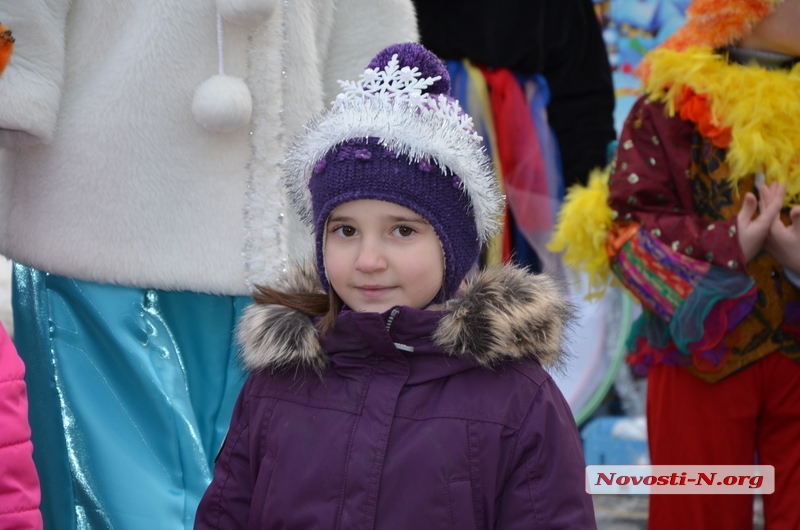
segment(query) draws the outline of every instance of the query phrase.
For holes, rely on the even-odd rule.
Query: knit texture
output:
[[[396,203],[418,213],[433,227],[442,245],[445,257],[444,295],[447,299],[456,292],[462,279],[478,258],[480,246],[473,213],[461,178],[455,175],[446,175],[441,169],[425,159],[414,162],[382,146],[375,137],[367,140],[355,139],[331,151],[315,168],[310,184],[314,216],[317,264],[323,286],[327,289],[328,285],[324,272],[323,246],[326,223],[331,211],[340,204],[356,200],[373,199]]]
[[[449,96],[450,82],[446,68],[436,56],[419,44],[406,43],[388,47],[376,55],[358,82],[341,82],[343,90],[330,110],[311,123],[291,151],[287,164],[286,182],[290,197],[300,214],[314,229],[318,271],[323,287],[328,288],[323,255],[326,223],[333,209],[342,203],[365,199],[381,200],[401,205],[423,217],[434,229],[442,245],[445,262],[444,298],[453,297],[469,269],[477,262],[481,246],[496,232],[503,201],[491,164],[469,116],[464,113],[457,101]]]

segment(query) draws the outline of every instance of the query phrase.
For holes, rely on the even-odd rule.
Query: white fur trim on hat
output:
[[[421,159],[430,159],[446,174],[451,173],[459,176],[469,197],[475,219],[477,231],[483,244],[498,230],[498,220],[503,208],[503,200],[492,166],[480,138],[472,128],[472,121],[461,109],[456,101],[443,95],[431,95],[420,91],[418,86],[406,91],[412,84],[426,84],[415,69],[404,68],[403,77],[406,81],[400,82],[400,70],[378,81],[385,85],[377,90],[374,82],[376,71],[368,68],[358,82],[339,82],[346,89],[336,100],[332,108],[311,122],[289,153],[286,164],[285,182],[291,199],[302,219],[311,226],[312,222],[311,196],[308,185],[315,166],[331,149],[351,139],[377,137],[383,146],[415,162]],[[393,67],[391,61],[382,73],[389,71]]]

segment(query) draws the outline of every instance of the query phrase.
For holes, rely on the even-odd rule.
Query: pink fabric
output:
[[[40,500],[40,488],[38,476],[32,458],[31,430],[28,421],[28,405],[26,387],[23,377],[25,369],[13,343],[0,323],[0,427],[0,497],[0,528],[7,530],[30,530],[43,528],[42,516],[39,510]]]

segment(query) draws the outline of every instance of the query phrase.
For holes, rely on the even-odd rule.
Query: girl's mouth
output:
[[[366,285],[362,286],[356,287],[357,291],[363,296],[367,298],[378,298],[390,292],[396,288],[391,287],[376,285]]]

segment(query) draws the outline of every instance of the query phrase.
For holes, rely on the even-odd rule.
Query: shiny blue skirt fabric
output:
[[[236,398],[244,380],[233,335],[234,325],[251,299],[122,287],[74,280],[15,264],[13,274],[14,341],[26,365],[35,458],[42,485],[42,509],[46,529],[178,530],[192,528],[196,507],[212,476],[213,461],[225,435]]]

